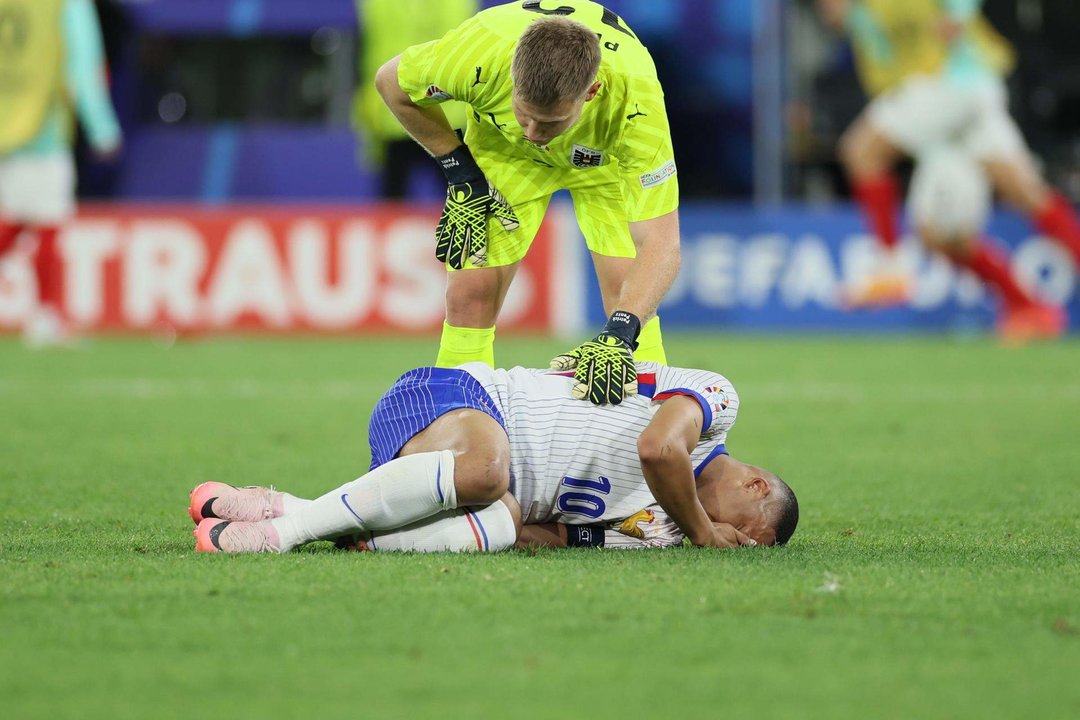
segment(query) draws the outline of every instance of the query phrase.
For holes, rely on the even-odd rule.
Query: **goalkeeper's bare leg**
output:
[[[488,506],[502,498],[509,488],[509,441],[500,423],[481,411],[463,408],[444,414],[404,445],[395,459],[305,505],[293,513],[255,523],[233,522],[207,518],[196,529],[197,549],[204,551],[249,552],[284,552],[304,543],[359,532],[375,533],[400,528],[448,510],[468,506]],[[486,549],[498,549],[512,546],[516,535],[513,522],[501,525],[497,536],[488,538]]]
[[[519,263],[509,265],[484,268],[472,268],[448,271],[446,297],[446,315],[436,363],[436,367],[454,367],[467,362],[482,362],[494,367],[494,351],[495,323]]]

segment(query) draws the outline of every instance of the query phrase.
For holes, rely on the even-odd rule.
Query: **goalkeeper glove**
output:
[[[468,259],[476,266],[484,266],[487,262],[487,222],[490,215],[495,215],[507,231],[516,230],[519,225],[518,218],[501,193],[489,185],[466,145],[463,144],[448,154],[437,158],[448,184],[445,206],[436,229],[436,258],[454,269],[462,269]]]
[[[604,328],[595,338],[552,360],[549,367],[558,370],[575,370],[575,384],[572,390],[573,397],[580,399],[588,398],[594,404],[619,404],[624,398],[637,393],[637,375],[632,353],[637,347],[636,340],[641,328],[640,320],[632,314],[624,311],[617,311],[612,314]]]

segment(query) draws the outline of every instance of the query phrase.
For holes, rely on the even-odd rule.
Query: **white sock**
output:
[[[309,505],[313,501],[308,499],[298,497],[286,492],[282,492],[280,497],[281,501],[281,514],[291,514],[300,510]]]
[[[282,552],[309,541],[333,538],[356,530],[373,532],[395,529],[430,516],[440,511],[456,508],[457,502],[454,475],[454,457],[452,452],[444,450],[400,457],[312,501],[294,513],[271,520],[280,537]]]
[[[441,551],[462,552],[476,551],[493,552],[512,548],[516,539],[516,530],[512,513],[501,500],[483,508],[461,508],[443,512],[416,523],[391,531],[374,534],[368,541],[369,549],[378,552],[402,551],[425,552],[437,552]]]

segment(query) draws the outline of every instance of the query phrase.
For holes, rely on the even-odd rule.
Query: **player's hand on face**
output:
[[[640,331],[640,321],[633,315],[624,311],[616,311],[609,319],[602,332],[594,338],[571,350],[552,359],[550,368],[561,371],[575,370],[575,383],[572,389],[572,396],[577,399],[586,399],[595,404],[619,404],[624,398],[637,393],[638,387],[633,351],[637,347],[636,338]]]
[[[702,544],[703,547],[730,548],[735,548],[743,546],[756,546],[757,542],[731,524],[718,522],[712,522],[712,534],[707,544]]]

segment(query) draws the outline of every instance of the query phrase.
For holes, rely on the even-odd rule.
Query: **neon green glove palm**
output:
[[[636,341],[641,329],[640,319],[628,312],[619,310],[613,313],[600,334],[567,353],[555,357],[550,364],[551,368],[563,371],[574,369],[576,382],[572,389],[572,396],[578,399],[588,399],[595,404],[618,404],[626,397],[637,393],[638,388],[636,367],[634,363],[633,352],[637,347]]]
[[[595,338],[564,354],[558,356],[551,361],[551,368],[558,370],[575,370],[575,383],[572,389],[572,396],[578,399],[587,399],[594,404],[620,404],[624,398],[637,393],[637,375],[631,348],[619,337],[602,332]]]
[[[448,185],[445,205],[436,230],[436,258],[448,264],[453,269],[462,269],[468,259],[476,266],[481,267],[487,265],[487,222],[490,215],[496,216],[508,231],[516,230],[519,224],[516,214],[499,192],[488,185],[486,179]]]
[[[450,153],[437,159],[448,181],[446,200],[436,231],[436,258],[455,269],[462,269],[469,260],[477,267],[486,266],[488,255],[488,238],[487,225],[489,217],[494,215],[508,232],[519,228],[518,218],[504,196],[489,184],[465,144]]]

